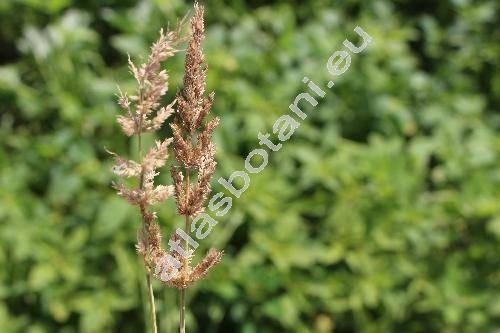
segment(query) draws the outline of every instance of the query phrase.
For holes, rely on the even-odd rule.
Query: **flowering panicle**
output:
[[[186,217],[185,233],[189,233],[188,220],[203,212],[203,205],[210,191],[210,181],[215,170],[216,163],[214,159],[215,151],[215,145],[210,141],[213,131],[219,123],[219,118],[214,118],[202,126],[204,120],[209,113],[214,99],[214,91],[205,98],[206,77],[207,67],[202,49],[202,44],[204,37],[204,7],[195,2],[194,9],[194,15],[191,20],[191,38],[186,52],[184,83],[183,90],[176,95],[177,104],[175,120],[170,124],[174,138],[172,142],[175,159],[178,165],[172,166],[171,173],[178,214]],[[191,256],[180,258],[175,250],[170,253],[173,258],[178,258],[182,265],[176,274],[172,274],[171,267],[161,262],[157,264],[156,275],[161,281],[163,276],[167,275],[171,277],[168,281],[162,281],[173,287],[184,289],[194,282],[206,276],[208,270],[221,260],[223,253],[212,249],[196,267],[191,267]]]
[[[189,236],[189,220],[202,212],[204,203],[210,191],[210,181],[215,170],[215,146],[211,141],[212,133],[219,123],[218,117],[203,124],[210,111],[214,98],[214,92],[205,97],[206,76],[207,68],[201,46],[204,36],[203,7],[195,2],[194,15],[191,21],[191,39],[187,49],[183,90],[176,93],[176,99],[167,105],[161,105],[161,99],[168,90],[168,72],[161,69],[161,63],[178,52],[176,45],[181,40],[180,33],[184,20],[180,21],[175,31],[167,32],[161,30],[159,40],[152,45],[150,54],[146,62],[138,66],[129,58],[129,70],[137,82],[138,87],[136,93],[130,96],[118,89],[118,104],[125,113],[116,119],[126,136],[138,136],[140,161],[129,160],[109,151],[115,161],[112,171],[121,178],[133,178],[137,180],[136,187],[129,187],[122,182],[112,183],[118,194],[131,204],[139,207],[143,223],[138,231],[136,250],[144,259],[151,312],[150,324],[153,332],[157,333],[154,299],[151,277],[154,276],[167,285],[180,289],[180,331],[185,333],[185,289],[193,283],[205,277],[210,269],[220,262],[224,252],[211,249],[201,261],[193,268],[191,264],[193,257],[186,240],[185,247],[180,246],[181,236],[185,241]],[[185,216],[185,227],[180,236],[177,232],[169,239],[170,250],[168,254],[161,246],[161,234],[156,214],[149,206],[164,202],[169,196],[175,196],[178,215]],[[176,116],[170,125],[174,137],[158,141],[143,155],[140,136],[144,133],[157,131],[175,111]],[[154,181],[159,169],[166,164],[168,149],[172,143],[176,164],[171,170],[173,185],[155,185]]]
[[[161,63],[179,52],[175,46],[180,38],[180,23],[176,30],[166,32],[161,29],[159,39],[152,45],[150,54],[146,62],[137,67],[129,57],[129,68],[138,85],[136,94],[129,96],[118,88],[118,104],[125,111],[124,115],[118,116],[117,121],[127,136],[137,135],[140,143],[142,133],[157,131],[174,111],[175,100],[169,104],[164,106],[160,105],[160,100],[166,93],[168,89],[168,73],[160,67]],[[148,209],[149,206],[161,203],[174,194],[174,185],[154,185],[154,178],[159,174],[157,170],[165,165],[168,155],[168,148],[173,139],[168,138],[161,141],[157,141],[142,158],[142,147],[139,145],[140,161],[128,160],[112,152],[107,151],[113,156],[115,162],[112,171],[121,178],[137,178],[137,186],[130,188],[121,182],[113,183],[113,187],[117,190],[117,194],[127,200],[130,204],[139,206],[143,223],[138,235],[137,251],[144,257],[146,267],[149,273],[157,257],[163,255],[161,248],[161,237],[159,227],[156,221],[156,213]]]

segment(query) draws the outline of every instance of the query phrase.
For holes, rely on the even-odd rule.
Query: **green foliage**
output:
[[[274,120],[286,111],[295,96],[307,88],[300,80],[306,75],[322,86],[330,78],[324,65],[331,53],[342,48],[342,40],[354,37],[353,28],[360,24],[375,40],[362,54],[354,56],[352,65],[279,152],[272,154],[266,170],[252,177],[250,187],[201,245],[225,248],[227,254],[221,265],[189,293],[188,329],[192,332],[500,332],[500,140],[499,5],[497,1],[361,1],[255,2],[206,0],[208,26],[205,47],[209,64],[208,87],[217,93],[213,112],[222,118],[216,133],[218,176],[227,177],[233,170],[242,169],[246,154],[258,145],[257,132],[270,132]],[[134,84],[126,70],[126,55],[145,56],[160,27],[183,15],[190,5],[179,1],[147,1],[5,0],[0,3],[1,32],[0,69],[0,332],[143,332],[146,312],[143,268],[134,248],[139,213],[117,198],[109,186],[111,161],[104,151],[105,146],[124,154],[135,154],[133,142],[125,142],[114,121],[118,111],[114,96],[117,82],[126,89]],[[177,322],[176,293],[157,284],[160,332],[174,332]],[[171,203],[159,208],[164,234],[181,224]],[[170,97],[180,85],[183,59],[180,55],[168,65],[172,76]],[[169,183],[166,170],[160,180]]]

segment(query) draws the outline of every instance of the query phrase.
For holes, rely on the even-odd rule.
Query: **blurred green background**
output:
[[[355,41],[353,27],[360,25],[375,39],[363,53],[353,57],[351,66],[280,152],[272,154],[267,169],[251,178],[251,186],[203,243],[199,255],[212,245],[226,250],[224,261],[207,278],[188,291],[188,332],[293,332],[500,332],[500,38],[499,1],[448,0],[444,1],[228,1],[206,1],[208,86],[217,93],[213,112],[222,118],[216,133],[218,176],[228,177],[232,171],[242,169],[246,153],[258,146],[257,133],[270,131],[276,118],[288,112],[288,104],[306,87],[300,80],[306,75],[322,86],[330,78],[325,66],[327,58],[341,47],[345,37]],[[146,55],[160,28],[184,15],[192,5],[178,0],[1,0],[0,13],[0,333],[144,332],[147,310],[142,262],[133,250],[140,216],[110,189],[112,162],[103,147],[131,157],[136,156],[135,143],[127,139],[116,124],[116,84],[130,93],[135,86],[126,68],[127,52],[137,61]],[[155,283],[160,333],[177,331],[177,292]],[[164,236],[181,224],[171,201],[158,208]],[[167,63],[171,76],[169,99],[181,85],[184,52]],[[166,168],[160,182],[171,183]],[[170,135],[166,126],[160,136]]]

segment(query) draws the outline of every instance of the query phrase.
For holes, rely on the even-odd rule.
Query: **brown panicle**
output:
[[[214,91],[205,97],[207,67],[202,48],[202,43],[204,39],[204,7],[195,2],[194,9],[194,15],[191,19],[191,36],[186,55],[185,64],[184,86],[182,91],[176,92],[177,106],[175,120],[170,124],[173,135],[173,145],[174,157],[178,164],[170,169],[173,182],[173,188],[178,214],[186,217],[185,233],[189,234],[188,220],[203,212],[204,203],[210,191],[210,181],[215,170],[216,163],[214,159],[215,151],[215,145],[210,141],[214,130],[219,123],[219,118],[214,118],[203,125],[204,120],[209,113],[215,96]],[[194,269],[190,266],[192,258],[178,258],[175,252],[170,251],[170,256],[178,259],[182,266],[172,277],[172,268],[164,268],[168,270],[170,279],[164,281],[160,278],[166,271],[161,268],[157,272],[156,276],[166,284],[175,288],[184,289],[196,281],[206,276],[208,270],[221,260],[223,253],[212,249]]]

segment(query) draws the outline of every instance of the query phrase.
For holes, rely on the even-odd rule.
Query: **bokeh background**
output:
[[[269,132],[276,117],[288,112],[288,105],[306,86],[300,81],[304,75],[323,85],[330,78],[324,65],[331,54],[341,48],[344,38],[354,39],[353,27],[360,24],[375,40],[363,53],[353,57],[352,65],[279,153],[274,153],[266,170],[251,177],[251,186],[203,243],[199,255],[210,246],[226,249],[225,259],[206,279],[188,291],[188,332],[293,332],[483,332],[500,333],[500,38],[499,1],[446,0],[406,1],[267,1],[205,1],[207,28],[205,48],[209,65],[208,86],[217,93],[213,112],[222,118],[216,133],[218,177],[242,168],[246,154],[258,145],[257,132]],[[136,144],[125,137],[117,125],[116,84],[130,92],[135,87],[126,67],[127,52],[136,62],[146,55],[160,28],[184,15],[192,4],[177,0],[0,0],[0,333],[145,332],[147,309],[142,262],[133,250],[140,216],[111,190],[111,161],[103,147],[134,158]],[[160,333],[177,331],[177,292],[155,283]],[[165,236],[182,223],[171,201],[157,209]],[[169,100],[182,83],[183,52],[167,63],[171,76]],[[160,181],[170,184],[166,167]],[[160,136],[170,135],[166,126]]]

